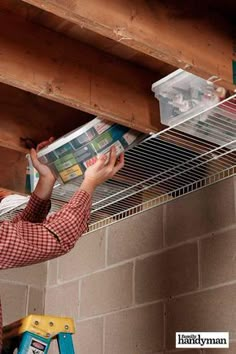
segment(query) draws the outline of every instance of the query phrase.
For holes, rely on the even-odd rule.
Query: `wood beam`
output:
[[[17,192],[21,193],[25,193],[26,174],[27,160],[24,153],[10,149],[7,149],[3,147],[0,147],[0,187],[6,189]]]
[[[233,79],[232,60],[236,60],[236,53],[233,53],[233,34],[227,20],[222,17],[218,18],[214,13],[214,3],[206,0],[203,7],[201,2],[181,0],[176,3],[172,1],[165,2],[158,0],[140,0],[136,1],[130,0],[115,0],[107,2],[107,0],[82,0],[78,1],[70,0],[23,0],[23,1],[50,12],[83,27],[131,47],[143,53],[178,67],[184,68],[207,79],[214,75],[220,79],[219,83],[229,89],[234,89]],[[221,8],[225,6],[221,1]]]
[[[64,134],[87,122],[92,117],[89,115],[74,109],[18,89],[4,84],[0,84],[0,199],[2,195],[1,187],[19,193],[25,193],[26,168],[27,162],[26,155],[29,151],[23,142],[21,138],[28,138],[37,143],[47,139],[51,136],[59,137]]]
[[[11,86],[0,83],[0,146],[10,149],[18,151],[23,153],[27,153],[26,145],[23,141],[27,138],[30,139],[37,144],[42,141],[47,139],[51,136],[57,138],[80,126],[89,121],[92,117],[88,114],[79,111],[67,106],[48,100],[44,98],[16,88]]]
[[[0,16],[0,53],[1,57],[0,68],[0,81],[19,88],[92,114],[133,127],[144,132],[156,131],[160,129],[160,125],[158,104],[151,91],[151,84],[155,79],[156,74],[144,69],[139,68],[121,60],[41,27],[2,12]]]

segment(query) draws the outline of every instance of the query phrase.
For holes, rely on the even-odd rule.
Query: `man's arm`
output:
[[[28,221],[34,223],[39,222],[43,222],[47,216],[51,206],[50,200],[53,188],[55,182],[55,178],[48,167],[39,162],[37,155],[36,150],[32,149],[30,154],[33,165],[39,173],[40,177],[34,192],[31,197],[26,207],[23,211],[19,213],[13,218],[12,222],[15,223],[19,222],[20,220],[24,221]],[[40,144],[37,149],[39,149],[45,146],[50,142],[51,137],[48,142],[46,141]]]
[[[70,202],[66,205],[58,212],[51,216],[43,223],[32,223],[25,221],[21,221],[14,223],[5,221],[0,226],[0,269],[24,266],[48,260],[64,254],[72,248],[77,240],[87,229],[88,222],[90,213],[91,197],[87,192],[80,190],[72,198]]]
[[[0,269],[23,266],[51,259],[61,255],[69,251],[74,245],[78,239],[87,229],[91,206],[91,197],[96,187],[115,174],[123,165],[124,159],[122,154],[120,160],[117,164],[115,152],[113,149],[110,156],[110,161],[105,166],[105,157],[101,156],[95,164],[87,169],[84,180],[80,188],[66,205],[59,211],[55,213],[42,223],[32,223],[22,220],[16,223],[3,222],[0,227]]]
[[[33,193],[30,198],[25,208],[16,215],[11,221],[11,223],[17,223],[20,221],[27,221],[33,223],[38,223],[43,222],[46,218],[50,209],[51,205],[51,201],[49,200],[43,200],[38,197],[37,194]]]

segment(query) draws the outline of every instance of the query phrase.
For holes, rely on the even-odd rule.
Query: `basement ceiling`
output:
[[[235,88],[233,81],[232,62],[236,60],[233,42],[234,16],[236,5],[235,1],[206,0],[203,7],[198,0],[180,0],[177,5],[176,1],[144,0],[135,1],[129,0],[83,0],[79,1],[69,0],[0,0],[0,91],[1,95],[0,104],[0,164],[1,168],[0,187],[16,192],[23,193],[26,162],[25,157],[27,150],[23,143],[22,139],[28,138],[36,143],[52,135],[58,137],[97,116],[134,128],[143,132],[157,134],[165,128],[160,124],[159,106],[151,91],[151,84],[179,67],[184,68],[205,78],[216,76],[219,83],[226,87],[232,93]],[[115,189],[120,186],[116,182]]]

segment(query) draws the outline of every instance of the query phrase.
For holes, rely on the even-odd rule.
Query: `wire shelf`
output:
[[[167,202],[231,176],[236,173],[236,94],[213,107],[195,116],[186,119],[182,122],[155,134],[147,137],[139,144],[125,153],[125,166],[115,177],[97,188],[93,200],[89,230],[90,232],[151,208]],[[52,202],[52,210],[57,211],[63,204],[67,202],[80,185],[81,179],[74,182],[54,188]]]

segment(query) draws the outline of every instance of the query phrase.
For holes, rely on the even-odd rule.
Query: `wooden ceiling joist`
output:
[[[49,100],[22,90],[0,83],[0,146],[23,153],[29,152],[26,148],[27,144],[25,142],[27,139],[33,143],[37,144],[42,141],[47,139],[51,136],[57,138],[85,123],[91,119],[91,116],[85,113]]]
[[[83,124],[90,120],[91,116],[67,106],[62,105],[57,103],[18,89],[4,84],[0,84],[0,177],[0,188],[6,188],[16,192],[24,193],[25,189],[26,169],[27,162],[26,155],[29,151],[26,147],[40,142],[47,139],[51,136],[57,138]]]
[[[159,130],[160,125],[158,104],[151,91],[151,84],[156,75],[147,70],[136,67],[124,61],[53,32],[28,22],[2,12],[0,16],[0,53],[1,57],[0,68],[0,81],[7,84],[33,93],[95,115],[99,115],[105,118],[119,122],[146,132]]]
[[[200,1],[197,14],[197,1],[177,1],[178,8],[173,0],[166,2],[155,0],[151,1],[141,0],[137,1],[129,0],[115,0],[107,2],[107,0],[83,0],[79,1],[69,0],[22,0],[26,2],[92,31],[100,34],[148,55],[177,67],[183,68],[207,79],[214,75],[220,79],[221,84],[229,89],[234,89],[233,81],[232,62],[236,55],[233,51],[233,33],[226,20],[217,18],[211,12],[213,8],[208,0],[203,9]],[[188,5],[192,11],[188,13]],[[221,9],[225,4],[221,2]]]
[[[25,153],[20,152],[15,150],[5,148],[0,146],[0,173],[1,177],[0,182],[1,180],[0,187],[3,188],[8,189],[13,191],[23,193],[25,192],[26,174],[27,161]]]

